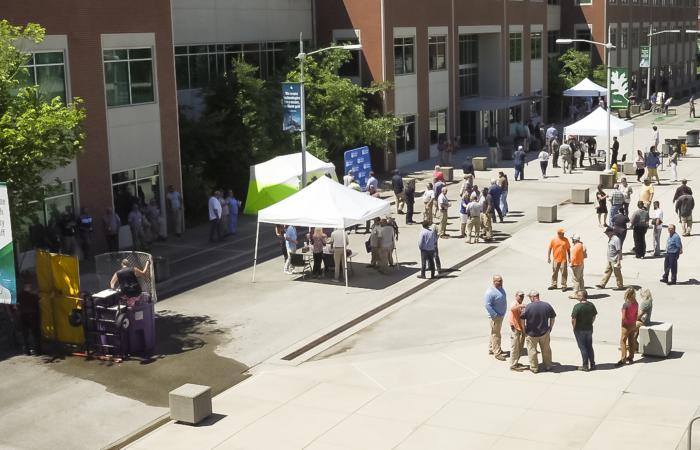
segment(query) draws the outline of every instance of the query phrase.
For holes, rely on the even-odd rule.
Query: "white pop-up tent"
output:
[[[591,136],[603,136],[607,134],[608,113],[605,109],[598,107],[587,116],[575,123],[564,128],[564,135]],[[634,127],[633,123],[618,118],[610,114],[610,132],[611,136],[616,136],[621,137],[634,132]]]
[[[605,96],[607,93],[607,89],[596,84],[587,78],[585,78],[573,87],[564,91],[562,95],[569,97],[592,97]]]
[[[244,213],[253,214],[291,195],[299,190],[302,171],[302,165],[301,152],[276,157],[272,159],[250,167],[250,179]],[[319,178],[328,174],[336,180],[335,165],[321,160],[307,152],[306,157],[306,170],[308,179]]]
[[[253,273],[253,282],[255,279],[260,223],[283,224],[304,227],[316,227],[344,229],[390,213],[390,203],[384,200],[376,198],[349,188],[327,177],[322,177],[305,188],[283,200],[258,212],[258,218]],[[345,282],[347,287],[348,283],[347,272],[347,247],[344,239],[343,243],[345,258]]]

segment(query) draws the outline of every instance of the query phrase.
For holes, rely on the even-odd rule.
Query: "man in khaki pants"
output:
[[[585,289],[584,278],[584,260],[587,256],[587,252],[585,247],[581,241],[579,235],[575,234],[571,237],[573,244],[571,251],[571,262],[570,262],[574,280],[574,294],[570,295],[569,298],[574,299],[578,299],[577,293]]]
[[[331,234],[331,244],[334,257],[335,273],[334,282],[340,282],[340,275],[344,269],[345,259],[344,251],[348,243],[348,238],[344,229],[335,229]]]
[[[568,240],[565,236],[565,229],[560,227],[557,231],[557,236],[551,240],[548,248],[547,261],[548,263],[552,264],[552,276],[550,290],[557,289],[558,274],[561,272],[561,287],[562,291],[567,291],[567,265],[571,259],[570,254],[570,244]]]
[[[622,247],[621,241],[615,233],[613,228],[607,227],[604,232],[608,236],[607,255],[607,265],[602,280],[595,286],[600,289],[604,289],[612,274],[614,273],[617,284],[616,290],[623,290],[624,286],[623,277],[621,271]]]
[[[539,372],[537,352],[537,347],[539,346],[542,356],[544,371],[549,371],[552,367],[552,357],[550,343],[550,334],[555,322],[556,313],[549,303],[541,301],[537,291],[532,291],[528,294],[531,301],[524,310],[521,315],[521,319],[525,321],[525,328],[526,340],[530,365],[530,369],[534,374]]]
[[[485,308],[489,317],[490,327],[489,354],[494,356],[497,360],[505,361],[505,357],[501,348],[501,332],[502,324],[506,311],[507,304],[505,291],[502,289],[503,281],[501,275],[494,275],[492,281],[492,287],[488,289],[484,295],[484,302]]]
[[[523,352],[525,340],[525,336],[523,324],[521,317],[522,312],[524,309],[523,301],[525,296],[522,291],[517,291],[515,294],[515,299],[510,308],[510,316],[509,316],[511,332],[511,342],[510,365],[510,370],[519,370],[522,366],[519,362],[520,357]]]

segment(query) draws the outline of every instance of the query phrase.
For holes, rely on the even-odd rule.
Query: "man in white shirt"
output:
[[[435,199],[434,189],[432,183],[428,183],[423,194],[422,198],[424,205],[424,220],[431,224],[433,223],[433,203]]]
[[[297,233],[295,227],[291,225],[287,225],[284,230],[284,235],[285,245],[287,252],[287,258],[285,261],[284,272],[287,274],[293,274],[292,255],[296,253],[297,245]]]
[[[348,171],[348,172],[343,178],[343,182],[346,187],[350,185],[354,178],[353,175],[353,171],[352,169]]]
[[[653,126],[652,129],[653,129],[652,138],[653,144],[655,148],[658,152],[659,149],[658,147],[659,145],[660,137],[659,132],[657,126]]]
[[[166,196],[167,202],[167,208],[171,226],[172,226],[176,236],[180,237],[183,231],[184,225],[184,214],[182,197],[180,192],[176,191],[173,185],[168,185],[168,192]]]
[[[338,228],[331,233],[331,244],[333,252],[335,269],[335,273],[334,282],[340,282],[340,274],[343,272],[345,263],[345,257],[344,252],[349,242],[347,235],[344,229]]]
[[[450,237],[446,234],[446,230],[448,215],[448,211],[450,204],[449,200],[447,198],[447,187],[444,187],[441,191],[438,200],[438,206],[440,210],[440,232],[439,237],[444,238]]]
[[[389,274],[389,267],[390,255],[393,249],[395,235],[393,227],[386,218],[382,218],[380,222],[381,228],[381,232],[379,252],[379,262],[378,269],[381,274]]]
[[[222,208],[220,200],[221,192],[217,190],[212,193],[214,194],[209,198],[208,207],[209,219],[210,225],[209,242],[214,242],[214,235],[216,235],[216,241],[221,240],[220,228],[219,225],[221,220],[222,214]]]
[[[376,190],[378,191],[378,189],[379,183],[377,178],[376,177],[375,172],[371,171],[369,175],[370,175],[367,181],[366,186],[366,190],[368,191],[371,186]]]
[[[653,209],[650,214],[652,226],[653,226],[654,255],[655,256],[660,256],[660,239],[662,230],[663,220],[663,212],[660,207],[659,201],[653,201]]]

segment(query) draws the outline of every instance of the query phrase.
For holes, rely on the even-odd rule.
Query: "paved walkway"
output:
[[[700,262],[700,245],[695,237],[684,238],[685,250],[677,287],[658,283],[662,259],[637,260],[627,255],[622,263],[626,283],[651,288],[655,299],[654,320],[674,322],[674,353],[667,359],[641,358],[637,364],[616,369],[621,292],[590,289],[599,313],[594,336],[599,371],[584,373],[573,370],[580,359],[567,319],[574,302],[560,291],[547,291],[549,268],[546,262],[546,244],[557,226],[580,234],[588,248],[586,284],[593,287],[603,272],[605,242],[591,205],[560,204],[558,224],[537,224],[532,214],[537,203],[563,203],[571,186],[595,186],[598,172],[580,171],[564,177],[560,172],[547,180],[512,183],[509,198],[513,212],[507,223],[496,225],[500,239],[497,247],[485,255],[486,244],[470,246],[453,239],[439,241],[443,264],[456,270],[438,282],[420,281],[405,274],[415,274],[415,227],[402,227],[399,249],[405,264],[401,271],[387,279],[368,271],[347,294],[325,282],[305,290],[312,282],[289,283],[275,260],[262,265],[265,290],[244,283],[248,270],[209,285],[209,294],[234,289],[249,300],[235,299],[236,307],[229,320],[243,325],[232,330],[232,343],[219,346],[218,354],[234,356],[249,365],[253,376],[214,398],[214,417],[195,427],[172,422],[133,443],[130,448],[315,449],[465,448],[470,449],[685,449],[681,442],[687,422],[700,407],[700,352],[696,297]],[[487,323],[480,298],[494,272],[504,275],[506,291],[538,289],[560,314],[553,332],[554,372],[537,374],[509,372],[507,365],[486,355]],[[681,176],[700,179],[700,163],[693,148],[679,166]],[[669,222],[673,221],[671,198],[676,186],[666,182],[656,190]],[[687,123],[671,118],[661,129],[662,138],[685,134]],[[635,136],[640,147],[646,144],[654,117],[643,116]],[[177,310],[197,296],[197,290],[171,301]],[[482,186],[494,173],[479,173],[477,183]],[[303,347],[308,349],[289,361],[282,358]],[[351,235],[351,246],[361,245],[363,235]],[[358,322],[352,320],[385,305],[383,309]],[[275,343],[270,334],[278,331],[286,335]],[[452,211],[450,229],[455,232],[457,224]],[[640,185],[633,183],[635,199]],[[529,178],[539,171],[532,167]],[[629,254],[630,238],[624,248]]]

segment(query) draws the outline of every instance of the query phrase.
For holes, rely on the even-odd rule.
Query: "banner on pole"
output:
[[[647,45],[640,45],[640,63],[639,67],[642,68],[649,68],[650,66],[650,47]]]
[[[344,152],[344,173],[347,175],[351,169],[355,179],[361,187],[364,192],[369,175],[372,170],[372,166],[369,148],[366,146],[350,150]]]
[[[17,304],[17,294],[16,281],[14,252],[9,201],[7,187],[5,183],[0,182],[0,303],[9,304]]]
[[[288,132],[294,132],[301,131],[302,115],[301,107],[302,99],[302,87],[301,83],[290,83],[286,82],[282,84],[282,95],[283,121],[282,130]]]
[[[629,103],[628,95],[628,78],[627,69],[623,68],[616,68],[610,67],[610,78],[609,82],[610,88],[610,108],[627,108]]]

